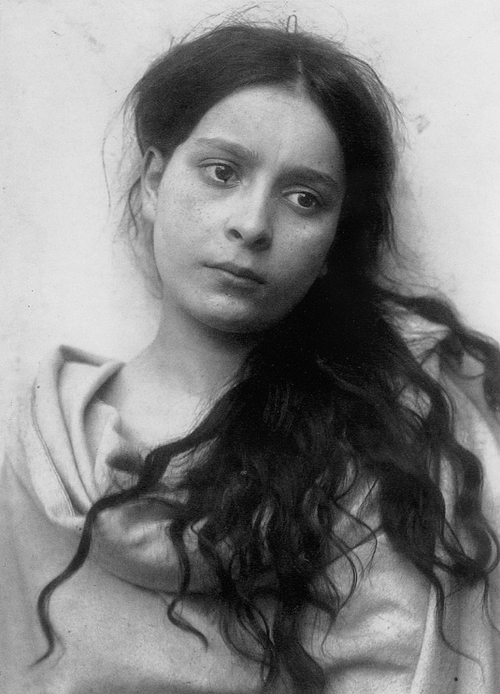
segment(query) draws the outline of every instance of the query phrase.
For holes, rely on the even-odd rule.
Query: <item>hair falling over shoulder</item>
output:
[[[140,150],[155,146],[166,155],[182,142],[207,110],[227,95],[250,84],[301,84],[337,132],[346,161],[347,194],[326,277],[316,282],[301,303],[250,353],[237,381],[219,400],[195,430],[185,438],[149,452],[131,488],[112,491],[95,504],[88,515],[78,551],[68,569],[46,587],[39,598],[39,616],[52,653],[56,637],[49,621],[49,598],[57,587],[79,569],[89,555],[93,527],[101,511],[158,493],[173,458],[181,454],[194,461],[174,490],[183,500],[175,504],[168,532],[178,556],[181,573],[180,589],[168,609],[168,616],[180,628],[197,631],[180,616],[179,608],[190,589],[192,567],[184,539],[186,529],[196,526],[199,552],[214,579],[212,591],[219,607],[220,631],[232,649],[261,664],[265,692],[284,677],[293,692],[322,692],[326,683],[323,672],[301,643],[300,626],[306,608],[320,611],[333,623],[357,586],[357,570],[353,555],[354,544],[375,539],[375,531],[384,530],[393,548],[410,561],[436,589],[441,626],[449,586],[456,591],[479,583],[488,592],[488,575],[498,561],[499,543],[481,511],[482,467],[476,456],[459,444],[453,430],[453,407],[446,393],[410,349],[397,326],[397,316],[417,315],[447,328],[446,337],[432,347],[445,369],[455,369],[464,354],[471,354],[484,365],[486,395],[491,408],[500,404],[500,354],[492,343],[463,327],[447,304],[435,299],[409,297],[383,287],[378,279],[381,253],[392,240],[391,194],[395,163],[392,100],[371,68],[338,45],[318,37],[257,26],[225,25],[189,42],[179,44],[150,68],[131,94]],[[452,526],[437,479],[444,460],[457,484]],[[361,496],[377,510],[375,525],[352,511],[352,502]],[[351,568],[348,589],[335,573],[335,560],[342,556]]]

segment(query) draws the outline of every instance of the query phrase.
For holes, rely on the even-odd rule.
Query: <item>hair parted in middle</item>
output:
[[[378,266],[379,248],[392,240],[392,225],[390,195],[396,160],[394,149],[394,124],[397,111],[393,101],[374,71],[363,61],[351,55],[339,44],[303,33],[289,33],[277,28],[240,24],[233,26],[223,26],[190,41],[179,43],[153,64],[131,92],[127,106],[134,112],[136,138],[142,155],[150,147],[156,147],[167,159],[176,147],[186,140],[204,115],[217,103],[239,90],[258,85],[270,85],[289,90],[302,90],[320,109],[336,133],[343,152],[347,181],[347,191],[342,214],[331,256],[337,256],[337,246],[351,270],[371,272]]]

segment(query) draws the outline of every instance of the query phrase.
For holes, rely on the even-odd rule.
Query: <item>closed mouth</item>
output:
[[[208,266],[217,269],[222,270],[237,277],[248,279],[260,284],[264,283],[264,278],[249,268],[235,264],[235,263],[228,262],[226,263],[221,263]]]

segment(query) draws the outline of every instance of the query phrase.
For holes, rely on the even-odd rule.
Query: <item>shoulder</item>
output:
[[[431,322],[409,312],[402,312],[398,317],[396,325],[411,351],[421,364],[426,373],[440,386],[448,401],[453,430],[457,443],[475,455],[481,464],[483,512],[496,533],[500,533],[500,415],[497,403],[500,396],[500,351],[495,342],[486,336],[465,329],[460,333],[447,326]],[[441,485],[447,488],[444,480],[447,466],[443,460]]]
[[[86,351],[66,346],[59,346],[40,361],[35,378],[23,378],[22,387],[12,400],[6,418],[7,435],[5,441],[5,447],[7,454],[17,451],[27,453],[27,450],[40,450],[40,447],[49,449],[54,445],[57,449],[66,437],[72,421],[79,416],[99,389],[121,366],[120,361],[103,358]]]
[[[465,398],[484,416],[494,425],[500,422],[500,415],[490,396],[491,383],[500,390],[500,347],[489,337],[460,326],[460,333],[452,326],[428,320],[414,312],[398,307],[391,317],[392,324],[403,338],[412,354],[420,362],[426,373],[440,382],[453,401],[457,398],[462,404]]]

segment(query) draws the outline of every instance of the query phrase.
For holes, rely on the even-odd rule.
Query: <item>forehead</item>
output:
[[[240,90],[220,101],[204,115],[186,142],[187,146],[201,146],[207,142],[224,140],[242,146],[254,154],[256,159],[291,166],[310,166],[338,177],[343,171],[343,156],[336,133],[321,110],[301,89],[291,90],[274,86],[256,86]]]

